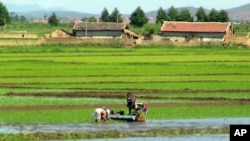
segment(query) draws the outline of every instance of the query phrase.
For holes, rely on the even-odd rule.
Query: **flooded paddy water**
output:
[[[107,139],[94,139],[78,140],[79,141],[154,141],[152,140],[159,141],[228,141],[229,139],[229,135],[223,134],[219,134],[217,135],[200,135],[186,136],[182,136],[164,137],[145,137],[127,138],[121,138],[115,139],[111,138]]]
[[[145,122],[141,122],[137,123],[133,122],[106,123],[97,124],[95,123],[71,124],[36,124],[32,125],[18,124],[0,124],[0,134],[8,134],[29,133],[47,133],[70,132],[80,132],[93,131],[91,132],[100,131],[115,131],[113,130],[122,131],[134,131],[138,130],[139,131],[155,129],[203,129],[208,128],[212,129],[225,128],[229,127],[230,124],[250,124],[250,118],[213,118],[209,119],[190,119],[168,120],[149,120]],[[151,140],[155,139],[159,141],[164,140],[175,141],[179,141],[184,139],[184,137],[186,141],[193,141],[197,140],[201,141],[214,140],[222,141],[224,140],[228,140],[229,136],[224,134],[214,135],[207,135],[198,134],[194,135],[166,137],[148,137],[145,135],[141,135],[141,137],[126,138],[112,139],[95,139],[93,140],[102,141],[102,140],[109,141],[130,141],[134,140],[143,141]],[[81,140],[82,141],[92,141],[91,139],[87,140]]]
[[[212,118],[210,119],[191,119],[169,120],[149,120],[145,122],[137,122],[139,123],[132,122],[110,123],[103,123],[97,124],[93,123],[75,124],[36,124],[32,125],[18,124],[1,124],[0,127],[0,133],[8,134],[27,133],[32,133],[41,132],[45,133],[58,132],[77,131],[75,132],[84,131],[94,131],[121,130],[144,130],[162,128],[176,129],[181,128],[199,129],[200,128],[222,128],[229,127],[230,124],[250,124],[250,118]]]

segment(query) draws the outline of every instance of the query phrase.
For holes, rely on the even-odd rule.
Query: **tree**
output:
[[[19,20],[21,21],[19,22],[26,22],[27,21],[25,17],[26,16],[21,15]]]
[[[123,22],[123,20],[120,13],[117,8],[115,8],[110,16],[109,15],[110,22],[115,22],[119,23]]]
[[[208,21],[208,17],[204,9],[202,8],[204,7],[200,7],[196,12],[197,21],[200,22],[207,22]]]
[[[6,7],[5,8],[5,4],[4,6],[2,2],[0,2],[0,26],[4,26],[6,23],[10,23],[10,19],[11,19],[9,15],[9,13]]]
[[[135,11],[133,12],[132,13],[129,19],[130,19],[130,24],[135,26],[137,27],[141,27],[148,22],[148,18],[146,16],[144,12],[140,7],[141,6],[137,7]]]
[[[49,25],[53,26],[57,26],[59,23],[59,19],[58,19],[56,14],[53,12],[51,16],[49,17],[48,21]]]
[[[12,17],[14,22],[19,22],[20,19],[18,15],[17,14],[13,17]]]
[[[101,14],[100,21],[105,22],[110,22],[110,19],[108,10],[105,8],[104,9]]]
[[[213,8],[210,12],[208,16],[209,17],[209,21],[212,22],[217,22],[218,20],[218,11],[217,11]]]
[[[173,6],[171,6],[168,11],[167,14],[167,20],[170,21],[177,21],[178,15],[178,10]]]
[[[150,23],[148,23],[144,25],[143,30],[144,28],[143,34],[145,35],[150,34],[148,35],[155,34],[159,34],[160,32],[160,30],[158,29],[160,29],[162,25],[158,24]]]
[[[193,20],[193,16],[192,18],[190,11],[188,9],[185,9],[181,10],[179,14],[178,15],[177,21],[178,20],[179,21],[183,21],[192,22]]]
[[[90,22],[97,22],[97,19],[93,16],[89,17],[85,17],[81,19],[81,21]]]
[[[218,14],[218,22],[228,22],[229,21],[229,17],[227,12],[224,10],[220,10]]]
[[[97,19],[93,16],[92,16],[88,18],[89,22],[97,22]]]
[[[86,22],[90,19],[87,17],[85,17],[81,19],[81,21]]]
[[[160,23],[161,25],[166,19],[167,21],[167,15],[166,11],[161,8],[163,7],[160,7],[157,12],[156,21],[156,23]]]

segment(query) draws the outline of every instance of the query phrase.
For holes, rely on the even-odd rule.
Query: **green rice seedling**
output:
[[[147,119],[163,119],[161,120],[168,119],[190,119],[195,118],[199,119],[204,118],[224,118],[226,119],[228,117],[250,117],[249,111],[249,107],[248,105],[230,106],[231,105],[225,106],[215,106],[211,104],[211,106],[188,106],[168,107],[164,107],[158,108],[160,107],[154,108],[155,107],[150,108],[149,113],[148,111]]]
[[[87,44],[80,46],[60,45],[13,47],[8,48],[0,47],[0,100],[1,98],[0,106],[42,106],[53,105],[57,106],[70,105],[84,105],[113,104],[118,105],[124,103],[123,96],[127,91],[132,91],[137,95],[139,100],[154,105],[163,104],[181,104],[181,107],[167,107],[170,113],[172,109],[179,112],[175,116],[165,115],[161,116],[155,112],[163,109],[156,106],[149,110],[156,115],[148,119],[169,118],[187,118],[192,115],[198,118],[223,116],[221,113],[227,106],[222,106],[217,109],[209,105],[203,106],[204,113],[198,108],[200,103],[215,105],[221,102],[235,103],[229,106],[229,109],[235,109],[231,114],[228,109],[224,111],[224,117],[247,116],[247,114],[240,111],[241,106],[247,106],[246,102],[249,98],[250,72],[249,74],[250,60],[250,50],[245,48],[220,48],[219,46],[195,47],[186,48],[184,47],[169,47],[165,45],[150,47],[140,46],[136,48],[119,48],[106,45],[104,46]],[[80,118],[77,114],[89,116],[91,110],[84,115],[80,109],[73,110],[71,114],[69,109],[61,109],[66,112],[59,113],[58,110],[43,110],[39,113],[34,110],[30,111],[1,111],[2,120],[8,122],[16,122],[25,120],[30,123],[39,121],[44,122],[57,122],[54,118],[50,117],[43,119],[46,114],[54,115],[58,114],[65,117],[58,122],[87,122],[87,119],[76,119]],[[88,95],[88,97],[81,96],[65,97],[56,96],[56,94],[71,93],[75,92],[82,93],[91,92],[93,91],[105,94],[112,97],[101,100],[101,97]],[[184,113],[193,109],[203,116]],[[34,116],[29,119],[24,117],[25,113],[27,115],[41,115],[37,120]],[[38,97],[37,95],[45,93],[50,95]],[[188,108],[188,104],[199,105]],[[74,115],[71,119],[66,113]],[[10,112],[16,117],[9,117]],[[116,95],[111,95],[107,92],[114,93]]]

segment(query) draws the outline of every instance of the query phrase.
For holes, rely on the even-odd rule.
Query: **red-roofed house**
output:
[[[194,40],[199,42],[224,41],[225,37],[233,35],[233,27],[231,23],[229,22],[181,22],[165,21],[162,26],[161,29],[162,35],[168,38],[173,41],[177,41],[180,42]]]

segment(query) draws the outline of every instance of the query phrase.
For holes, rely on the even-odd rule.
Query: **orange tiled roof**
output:
[[[226,32],[230,25],[230,22],[177,22],[165,21],[162,26],[161,29],[162,32],[218,32],[216,33],[224,32],[222,33]]]

